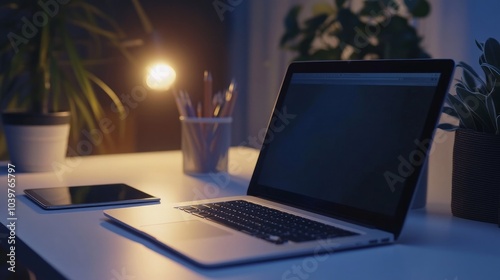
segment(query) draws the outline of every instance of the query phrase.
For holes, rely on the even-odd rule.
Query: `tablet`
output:
[[[44,209],[55,209],[74,208],[100,206],[126,204],[153,202],[159,202],[160,198],[151,195],[141,191],[126,184],[120,183],[116,184],[89,185],[31,189],[25,189],[25,194]]]

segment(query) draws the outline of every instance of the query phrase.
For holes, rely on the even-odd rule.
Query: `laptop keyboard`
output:
[[[329,225],[263,206],[242,200],[234,200],[225,202],[211,203],[177,207],[176,208],[186,212],[248,234],[276,244],[282,244],[288,242],[303,242],[307,241],[331,238],[358,235],[357,233],[352,232]]]

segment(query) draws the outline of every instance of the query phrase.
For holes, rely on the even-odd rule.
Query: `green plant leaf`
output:
[[[132,0],[132,2],[136,11],[137,15],[138,14],[142,24],[144,31],[148,34],[150,34],[153,30],[153,28],[152,23],[151,23],[149,18],[145,12],[139,0]]]
[[[124,119],[126,116],[126,112],[124,107],[120,99],[114,91],[103,81],[93,74],[89,72],[86,72],[87,77],[88,76],[89,80],[96,84],[99,88],[103,90],[103,91],[111,100],[118,110],[118,113],[120,117],[120,119]],[[120,121],[119,126],[119,131],[123,134],[120,134],[120,136],[124,137],[124,123]],[[113,139],[111,138],[105,138],[104,141],[106,141],[108,145],[109,144],[114,144]]]
[[[120,35],[114,32],[109,31],[91,24],[90,23],[79,20],[68,20],[68,22],[83,29],[88,31],[88,32],[96,34],[107,38],[113,40],[118,40],[122,38]]]
[[[459,62],[456,66],[463,69],[463,74],[464,82],[469,90],[475,90],[479,88],[483,88],[487,90],[488,90],[486,85],[485,83],[477,73],[471,66],[464,62]],[[488,92],[483,92],[481,93],[485,94]]]
[[[492,38],[488,38],[485,43],[483,51],[486,62],[491,65],[498,69],[499,67],[500,69],[500,44],[496,39]]]
[[[346,0],[335,0],[335,4],[337,8],[341,8],[344,7],[344,6],[346,2]]]
[[[340,23],[342,31],[337,34],[338,39],[346,44],[354,46],[356,44],[355,40],[359,37],[359,30],[364,30],[365,24],[361,22],[357,15],[354,14],[351,10],[347,9],[340,9],[338,13],[337,19],[338,23]]]
[[[486,97],[485,96],[475,92],[472,92],[464,88],[456,86],[456,91],[457,95],[464,106],[466,106],[469,111],[472,118],[476,125],[476,129],[487,130],[492,128],[488,110],[486,107],[485,102]]]
[[[125,33],[121,28],[112,18],[107,15],[101,10],[99,9],[95,6],[83,1],[73,4],[76,6],[81,8],[87,12],[88,13],[94,15],[99,18],[103,20],[113,28],[117,35],[121,38],[125,36]]]
[[[93,74],[87,71],[86,70],[86,74],[92,82],[93,82],[103,90],[116,106],[120,115],[122,118],[125,114],[125,110],[123,105],[116,93],[103,81]]]
[[[25,67],[25,63],[21,59],[23,50],[21,50],[11,58],[8,53],[4,54],[0,57],[0,70],[0,101],[2,105],[2,109],[10,103],[13,97],[14,93],[14,88],[18,87],[19,83],[19,78],[14,78],[18,71],[17,69],[21,69]],[[23,84],[26,85],[26,83]]]
[[[313,17],[305,21],[305,32],[310,32],[314,34],[319,28],[320,26],[324,24],[326,20],[329,16],[326,14],[320,14],[318,15]]]
[[[312,8],[313,14],[313,15],[318,16],[316,15],[324,14],[328,16],[333,15],[336,11],[336,7],[332,6],[331,4],[325,3],[316,3],[318,4],[314,4]]]
[[[480,65],[486,77],[486,82],[487,86],[486,87],[488,91],[489,92],[498,87],[497,82],[500,81],[500,69],[492,65],[485,62],[481,64]]]
[[[375,17],[383,14],[383,9],[385,8],[381,5],[382,3],[378,1],[364,1],[364,5],[361,10],[360,9],[359,15],[366,16]]]
[[[492,103],[494,104],[495,110],[497,114],[500,113],[500,83],[496,81],[495,82],[495,86],[492,88],[490,93],[488,97],[490,98]],[[495,117],[496,119],[496,116]]]
[[[76,90],[75,90],[74,86],[67,82],[64,82],[63,85],[65,92],[68,96],[68,101],[71,107],[75,108],[72,112],[78,116],[72,119],[74,129],[78,130],[83,128],[84,123],[90,129],[95,128],[95,117],[93,113],[87,104],[86,100],[82,98],[80,93]],[[77,135],[82,131],[76,131]],[[78,135],[75,136],[78,137]]]
[[[475,41],[476,45],[479,49],[482,53],[484,49],[484,43],[481,43],[476,40]]]
[[[476,125],[475,123],[468,107],[463,104],[462,101],[455,96],[451,94],[447,94],[447,102],[454,108],[458,115],[460,122],[460,126],[466,128],[468,128],[476,130]]]
[[[494,129],[494,131],[498,131],[499,127],[497,125],[496,116],[497,118],[497,113],[494,101],[491,94],[487,95],[485,101],[485,106],[486,106],[489,118],[488,119],[491,123],[491,125]]]
[[[280,41],[280,46],[283,47],[290,41],[292,40],[299,35],[301,30],[297,19],[302,9],[301,5],[296,5],[291,8],[285,17],[284,22],[285,30],[286,30]]]
[[[399,5],[398,1],[392,0],[381,0],[386,9],[393,9],[393,11],[390,10],[388,11],[392,13],[399,10],[400,8],[400,3]]]
[[[78,127],[78,120],[76,120],[81,118],[79,118],[71,117],[70,122],[70,137],[76,141],[79,137],[79,132],[77,128]],[[72,114],[76,114],[77,110],[77,108],[75,104],[75,100],[73,99],[68,99],[68,104],[70,112],[72,112]]]
[[[452,124],[446,123],[442,123],[437,126],[438,128],[446,131],[450,131],[451,132],[456,130],[460,128],[461,127]]]
[[[63,110],[62,109],[62,104],[61,104],[64,99],[63,98],[61,82],[56,78],[54,80],[54,77],[61,77],[62,75],[59,70],[57,58],[56,60],[54,56],[50,56],[49,66],[50,70],[51,82],[51,91],[52,110],[57,111]]]
[[[458,119],[459,119],[459,115],[458,114],[455,110],[454,108],[446,106],[444,106],[443,109],[443,113],[444,113],[452,117],[454,117]]]
[[[414,17],[419,18],[425,17],[428,16],[431,10],[431,6],[427,0],[406,0],[404,1],[410,12]]]
[[[496,76],[500,76],[500,69],[493,65],[486,62],[480,65],[483,69],[487,69],[489,74]]]
[[[304,34],[303,38],[302,39],[297,46],[298,48],[298,52],[302,55],[310,55],[310,51],[312,43],[313,42],[315,38],[315,34]]]
[[[486,95],[484,95],[478,92],[474,89],[470,89],[467,87],[465,85],[462,81],[459,81],[455,86],[456,90],[458,90],[457,94],[465,101],[475,102],[475,98],[476,99],[480,100],[477,102],[484,102],[485,98]]]
[[[67,51],[70,63],[73,73],[82,93],[87,97],[89,105],[96,119],[100,119],[102,114],[93,89],[88,79],[85,74],[85,70],[76,48],[73,42],[70,38],[66,31],[63,35],[64,44]]]

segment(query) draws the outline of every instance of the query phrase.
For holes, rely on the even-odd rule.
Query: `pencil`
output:
[[[204,105],[203,113],[204,117],[211,117],[213,112],[212,107],[212,77],[210,72],[206,71],[204,73],[204,98],[203,107]]]

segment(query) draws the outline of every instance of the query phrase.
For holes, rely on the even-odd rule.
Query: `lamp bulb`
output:
[[[150,88],[154,90],[168,90],[173,84],[176,78],[176,73],[174,69],[170,66],[166,64],[162,63],[157,63],[148,68],[146,79],[146,85]]]

